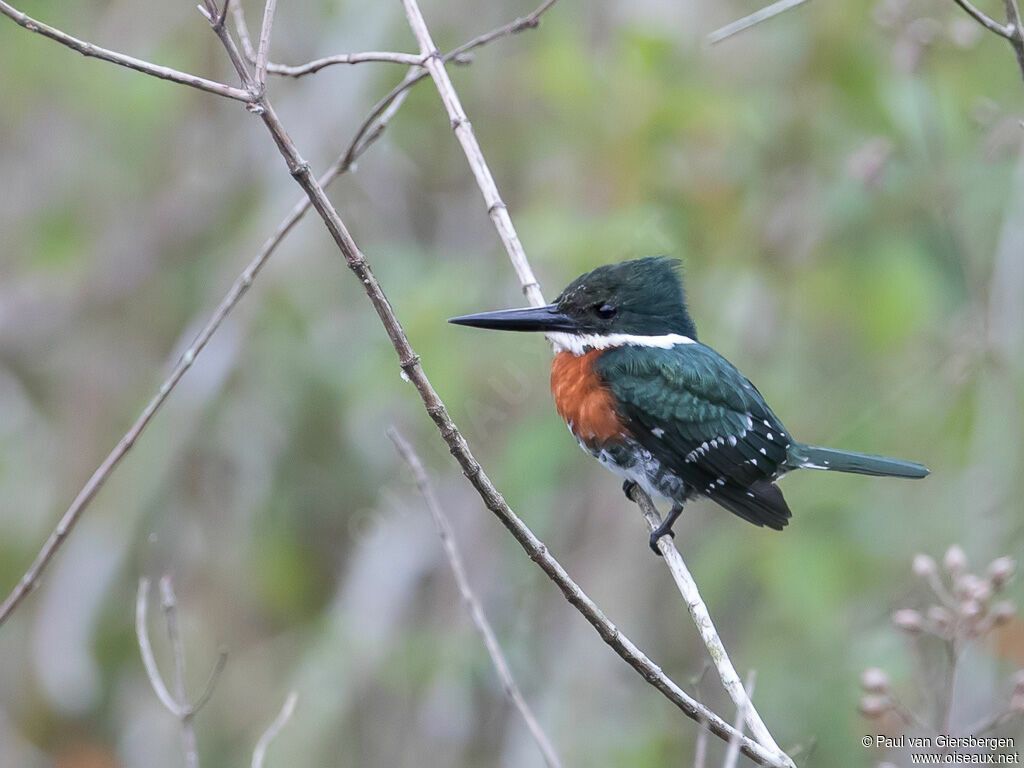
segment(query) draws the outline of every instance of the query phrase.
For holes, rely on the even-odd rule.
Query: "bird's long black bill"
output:
[[[531,331],[535,332],[570,331],[576,330],[576,325],[572,319],[558,311],[556,304],[539,307],[530,307],[473,314],[449,319],[448,323],[480,328],[510,331]]]

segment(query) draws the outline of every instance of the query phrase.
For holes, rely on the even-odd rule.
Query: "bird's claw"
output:
[[[671,527],[671,524],[667,525],[663,523],[650,534],[649,545],[654,554],[661,558],[662,554],[658,547],[658,542],[663,536],[667,535],[674,538],[675,534]]]
[[[630,480],[624,480],[622,484],[622,489],[627,499],[632,500],[632,494],[633,490],[637,487],[637,482]]]

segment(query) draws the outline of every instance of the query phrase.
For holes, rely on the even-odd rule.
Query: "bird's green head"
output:
[[[587,348],[599,348],[628,343],[647,344],[644,340],[680,338],[696,340],[696,330],[687,310],[678,261],[664,257],[648,257],[601,266],[575,279],[563,290],[554,303],[543,307],[495,311],[452,318],[449,323],[502,330],[547,332],[558,346],[575,351]]]

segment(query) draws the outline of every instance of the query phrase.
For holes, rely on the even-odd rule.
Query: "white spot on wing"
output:
[[[655,437],[660,438],[664,436],[664,429],[655,427],[650,431]]]

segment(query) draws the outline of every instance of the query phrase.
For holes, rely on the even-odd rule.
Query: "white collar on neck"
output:
[[[590,350],[624,346],[635,346],[668,349],[681,344],[691,344],[696,343],[693,339],[679,334],[651,335],[617,334],[575,334],[563,332],[549,332],[546,336],[558,352],[565,351],[572,352],[575,356],[579,356]]]

